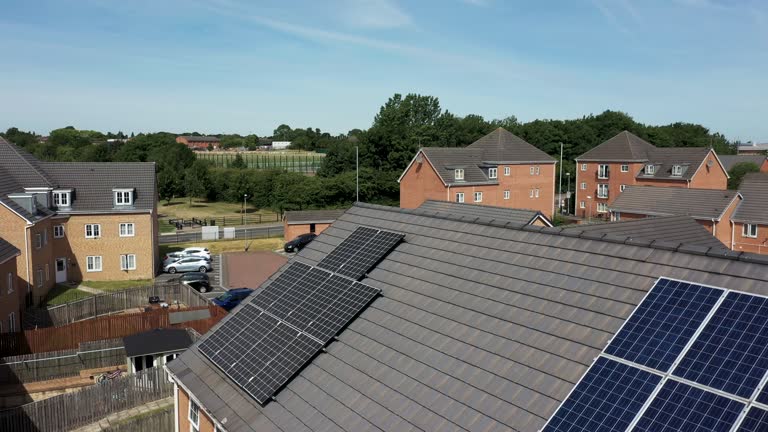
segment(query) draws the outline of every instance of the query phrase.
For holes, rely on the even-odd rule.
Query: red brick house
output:
[[[501,127],[464,148],[452,148],[430,147],[420,149],[398,180],[400,184],[400,208],[416,208],[428,200],[449,201],[512,208],[536,210],[551,218],[554,212],[555,174],[556,160],[544,152]]]
[[[734,251],[750,252],[762,254],[768,254],[768,175],[761,173],[752,173],[746,175],[742,181],[739,190],[744,199],[731,218],[733,223],[733,236],[731,246]]]
[[[644,186],[630,186],[609,205],[611,220],[616,221],[632,220],[660,216],[690,216],[703,226],[722,243],[730,247],[732,240],[731,217],[742,202],[742,196],[738,191],[728,190],[694,189]]]
[[[702,147],[673,147],[659,148],[629,132],[624,131],[576,158],[576,215],[583,217],[608,217],[608,208],[620,193],[627,187],[636,185],[649,186],[725,190],[727,186],[728,173],[713,149]]]
[[[327,228],[339,217],[346,211],[343,209],[333,209],[329,210],[286,211],[283,218],[284,230],[284,238],[286,242],[294,239],[300,235],[310,233],[319,234]]]
[[[17,257],[20,256],[20,250],[0,237],[0,333],[5,332],[12,332],[20,330],[21,311],[19,293],[21,285],[18,280],[17,269]]]
[[[211,136],[178,136],[175,141],[178,143],[184,144],[194,151],[208,151],[209,149],[216,150],[220,149],[220,142],[219,138]]]

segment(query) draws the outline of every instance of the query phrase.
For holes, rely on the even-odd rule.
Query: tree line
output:
[[[345,207],[354,202],[356,194],[355,183],[356,149],[360,160],[360,201],[396,205],[399,199],[399,187],[396,180],[419,148],[432,146],[451,147],[466,146],[498,127],[504,128],[558,159],[562,142],[564,162],[563,172],[574,172],[574,158],[622,131],[627,130],[658,146],[711,146],[720,154],[735,153],[735,143],[701,125],[680,122],[662,126],[644,125],[623,112],[611,111],[569,120],[537,120],[523,123],[513,116],[491,120],[472,114],[461,117],[443,109],[437,97],[415,94],[395,94],[382,106],[368,129],[354,129],[345,134],[332,135],[317,128],[293,128],[284,124],[275,128],[271,140],[292,142],[291,148],[310,151],[323,151],[327,153],[316,177],[276,170],[252,170],[237,162],[229,168],[215,168],[207,161],[198,158],[185,145],[174,142],[177,135],[201,135],[197,132],[132,134],[130,140],[109,142],[110,138],[128,138],[124,133],[77,130],[72,126],[52,131],[45,142],[35,134],[11,128],[1,135],[44,160],[67,161],[154,161],[157,165],[158,194],[164,200],[185,196],[201,199],[239,202],[246,193],[257,207],[279,211],[312,208]],[[225,148],[255,148],[261,140],[255,135],[219,134]]]

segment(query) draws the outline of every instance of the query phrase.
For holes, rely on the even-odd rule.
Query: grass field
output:
[[[66,286],[66,285],[57,284],[47,295],[45,303],[46,306],[54,306],[73,301],[93,296],[93,294],[80,290],[75,287]]]
[[[313,173],[319,169],[325,154],[320,153],[297,151],[271,151],[269,152],[247,152],[239,153],[246,163],[248,168],[257,169],[285,169],[291,171]],[[215,167],[224,168],[228,167],[235,158],[238,153],[234,152],[196,152],[198,158],[207,160],[212,162]]]
[[[217,219],[217,225],[224,225],[224,218],[232,223],[226,221],[226,225],[232,225],[239,224],[242,219],[242,204],[223,202],[208,202],[204,200],[193,199],[191,204],[189,198],[174,198],[169,204],[164,201],[159,203],[158,212],[160,216],[160,233],[176,232],[175,227],[168,224],[168,219]],[[274,222],[279,222],[280,218],[276,213],[266,210],[257,210],[251,206],[246,206],[246,224]]]
[[[160,251],[161,257],[169,252],[178,251],[188,247],[202,246],[208,248],[212,254],[218,254],[228,252],[241,252],[245,251],[245,247],[248,246],[248,251],[270,251],[278,249],[282,247],[283,243],[282,239],[278,238],[270,238],[266,239],[240,240],[230,240],[210,242],[190,243],[182,243],[171,245],[160,245]]]
[[[124,289],[148,286],[154,282],[150,279],[145,279],[143,280],[129,280],[107,281],[83,281],[82,285],[92,288],[101,290],[106,292],[124,290]]]

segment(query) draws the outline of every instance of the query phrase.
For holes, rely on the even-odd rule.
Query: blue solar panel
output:
[[[751,407],[746,416],[737,430],[737,432],[749,432],[768,431],[768,411],[755,407]]]
[[[766,385],[758,395],[755,401],[768,405],[768,385]]]
[[[668,431],[699,431],[726,432],[730,430],[738,418],[744,404],[728,398],[669,379],[663,386],[639,420],[633,431],[663,432]]]
[[[739,396],[749,399],[768,369],[768,299],[730,291],[672,374],[695,382]]]
[[[600,356],[555,414],[543,430],[550,432],[593,432],[625,430],[637,414],[660,380],[660,376]]]
[[[705,287],[698,285],[661,278],[605,350],[606,353],[665,372],[669,369],[714,306],[724,290]]]

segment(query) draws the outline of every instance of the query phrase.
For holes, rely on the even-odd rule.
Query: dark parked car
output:
[[[184,284],[202,293],[209,292],[211,288],[209,280],[209,276],[205,273],[197,272],[191,272],[183,275],[178,279],[180,283]]]
[[[304,248],[308,244],[318,236],[312,232],[307,234],[303,234],[284,244],[284,248],[285,252],[297,252]]]
[[[245,288],[239,288],[230,290],[226,293],[212,300],[214,304],[219,306],[228,311],[231,310],[241,303],[245,298],[253,292],[251,289]]]

